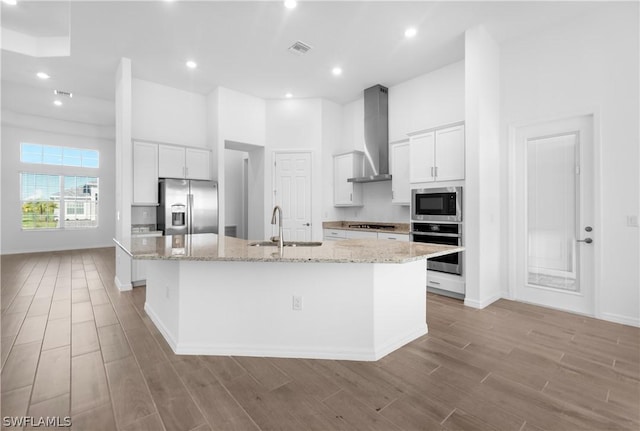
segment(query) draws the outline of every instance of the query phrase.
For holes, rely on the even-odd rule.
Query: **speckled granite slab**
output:
[[[323,242],[321,246],[313,247],[286,247],[280,252],[278,247],[268,246],[255,247],[248,245],[254,242],[230,237],[219,236],[215,234],[195,234],[145,238],[129,238],[114,242],[135,259],[146,260],[230,261],[261,262],[350,263],[401,263],[430,258],[463,251],[465,247],[457,247],[445,245],[384,240],[364,239]]]

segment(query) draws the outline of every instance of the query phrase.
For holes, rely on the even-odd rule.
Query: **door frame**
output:
[[[508,126],[508,164],[507,168],[508,182],[508,203],[507,207],[508,215],[507,235],[508,241],[508,254],[507,258],[508,268],[508,295],[510,299],[516,298],[517,271],[517,240],[519,233],[517,229],[517,194],[515,177],[519,174],[516,169],[517,145],[517,132],[519,128],[534,126],[556,121],[568,120],[579,117],[592,117],[593,173],[593,210],[594,224],[597,228],[592,232],[594,250],[593,311],[593,317],[602,318],[600,306],[602,296],[602,263],[603,259],[601,246],[603,237],[602,212],[602,168],[601,119],[600,109],[596,108],[566,112],[558,115],[541,117],[531,121],[514,122]]]
[[[275,201],[276,170],[275,168],[276,158],[278,154],[287,154],[294,153],[298,154],[305,153],[309,155],[310,167],[309,165],[310,183],[310,188],[309,192],[310,202],[310,234],[311,240],[313,240],[314,222],[314,203],[313,199],[314,179],[313,165],[314,161],[313,155],[313,151],[309,149],[280,149],[272,151],[271,170],[271,208],[268,210],[271,211],[276,204]]]

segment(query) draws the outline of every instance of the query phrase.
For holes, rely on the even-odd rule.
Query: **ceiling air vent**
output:
[[[67,92],[59,90],[54,90],[54,94],[57,95],[72,98],[72,94],[71,92]]]
[[[306,54],[310,49],[311,51],[311,46],[308,45],[300,41],[296,41],[293,45],[288,48],[290,52],[295,54],[300,55]]]

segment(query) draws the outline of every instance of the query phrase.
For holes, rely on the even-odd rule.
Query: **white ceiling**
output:
[[[69,57],[39,58],[2,50],[2,109],[100,124],[113,124],[114,76],[120,57],[132,59],[134,77],[206,95],[218,85],[267,99],[282,98],[288,90],[296,97],[319,97],[343,103],[355,100],[365,88],[378,83],[391,86],[462,59],[464,55],[464,30],[483,23],[499,43],[611,3],[534,1],[530,2],[384,1],[299,1],[297,9],[287,10],[281,1],[140,1],[64,1],[29,2],[18,0],[18,6],[2,5],[2,27],[37,37],[70,36],[72,53]],[[72,91],[75,96],[61,108],[52,109],[52,89]],[[304,56],[293,55],[286,49],[298,39],[314,47]],[[402,34],[408,26],[417,26],[418,36],[407,41]],[[332,76],[331,67],[339,64],[345,72],[339,77]],[[188,70],[184,64],[188,58],[198,62],[197,70]],[[41,82],[34,75],[43,70],[53,78]]]

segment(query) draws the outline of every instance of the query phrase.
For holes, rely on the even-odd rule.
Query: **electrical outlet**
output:
[[[634,215],[630,215],[628,216],[627,217],[627,226],[632,227],[639,227],[638,216]]]
[[[148,218],[148,211],[143,211],[143,218]]]
[[[292,309],[296,311],[301,311],[303,307],[303,300],[302,296],[295,296],[294,294],[292,304]]]

